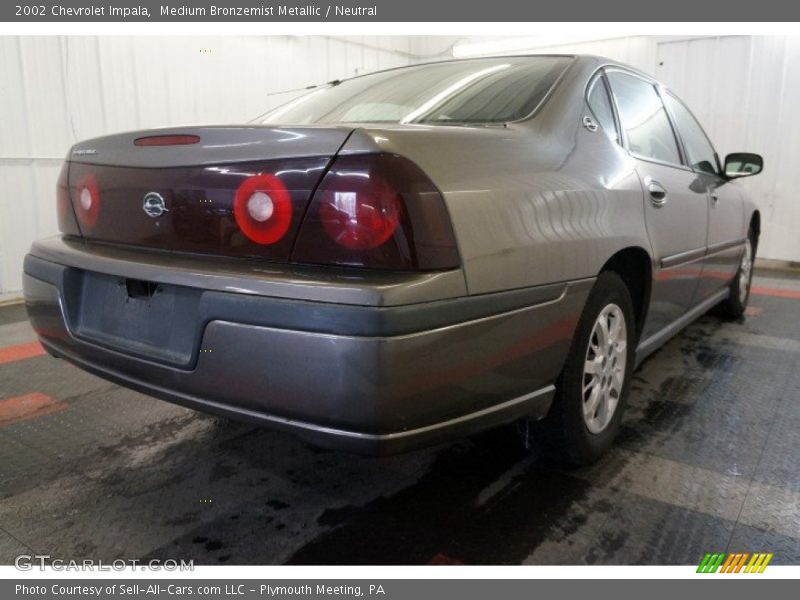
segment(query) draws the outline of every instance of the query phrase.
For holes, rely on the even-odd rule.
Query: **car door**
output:
[[[728,285],[736,274],[741,258],[745,233],[744,224],[743,199],[737,188],[722,176],[717,153],[702,127],[686,105],[673,92],[665,92],[664,99],[675,124],[689,164],[697,177],[696,187],[704,189],[707,195],[708,217],[708,228],[707,253],[703,261],[702,272],[695,299],[696,304]]]
[[[611,87],[624,137],[624,145],[637,162],[637,168],[644,190],[644,213],[654,259],[653,270],[653,282],[647,321],[641,339],[646,339],[685,314],[693,305],[707,244],[708,211],[707,206],[707,186],[699,185],[697,175],[687,166],[677,137],[656,83],[640,75],[616,67],[607,69],[607,77]]]

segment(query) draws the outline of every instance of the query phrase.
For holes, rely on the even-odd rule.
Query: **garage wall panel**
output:
[[[800,261],[800,238],[797,234],[797,225],[800,221],[800,209],[792,193],[800,178],[795,166],[800,160],[800,124],[792,118],[793,108],[800,103],[800,38],[793,36],[750,37],[742,36],[719,37],[662,42],[658,44],[655,75],[684,99],[703,124],[721,156],[738,151],[752,151],[764,155],[766,168],[763,174],[740,182],[752,195],[762,214],[762,235],[758,255],[765,258]]]
[[[790,37],[786,42],[779,110],[780,135],[769,140],[764,140],[764,145],[777,142],[777,160],[771,165],[767,164],[765,175],[770,174],[775,182],[773,200],[767,225],[769,229],[767,238],[769,242],[767,249],[770,255],[780,258],[789,257],[800,262],[800,196],[797,191],[800,187],[800,121],[796,118],[797,108],[800,104],[800,37]]]
[[[551,46],[538,50],[555,53],[568,53],[591,54],[599,55],[623,62],[646,72],[651,72],[654,58],[654,48],[651,38],[644,36],[634,36],[622,38],[606,39],[555,46]]]
[[[27,156],[31,153],[30,137],[26,122],[26,94],[20,50],[20,38],[0,36],[0,103],[3,121],[0,130],[0,157],[6,158],[18,155]]]
[[[28,130],[31,149],[36,156],[63,156],[65,142],[70,139],[70,116],[67,103],[54,101],[65,97],[65,83],[62,76],[61,38],[56,37],[20,38],[20,58],[22,66],[22,83],[26,113],[21,119]]]

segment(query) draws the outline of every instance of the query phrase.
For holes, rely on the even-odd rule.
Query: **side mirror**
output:
[[[752,153],[735,153],[725,156],[724,172],[727,178],[731,179],[745,177],[755,175],[759,173],[763,170],[763,159],[760,155]]]

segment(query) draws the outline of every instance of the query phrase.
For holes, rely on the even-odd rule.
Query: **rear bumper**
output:
[[[31,322],[46,349],[88,371],[131,388],[186,406],[293,432],[315,444],[371,454],[398,452],[469,434],[525,416],[543,417],[549,409],[558,375],[591,284],[589,280],[495,294],[389,306],[370,306],[299,300],[202,289],[202,307],[196,318],[197,341],[184,364],[172,363],[84,337],[74,328],[74,306],[81,301],[81,268],[29,254],[25,261],[24,291]],[[105,264],[95,261],[99,272],[125,277],[125,261]],[[142,264],[135,264],[136,278],[142,278]]]

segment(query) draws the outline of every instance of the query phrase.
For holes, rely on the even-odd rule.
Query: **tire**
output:
[[[620,427],[629,391],[634,362],[636,339],[636,325],[630,292],[620,276],[614,272],[602,272],[596,281],[582,313],[562,372],[557,383],[557,390],[553,405],[543,424],[561,454],[570,463],[582,465],[596,461],[611,447]],[[617,334],[625,340],[624,350],[618,347],[613,351],[599,339],[601,314],[611,330],[623,318],[622,325]],[[595,398],[599,399],[597,409],[584,416],[584,408],[588,409]],[[588,375],[589,361],[601,372]]]
[[[749,299],[752,280],[754,254],[756,245],[754,232],[751,227],[747,237],[746,247],[739,265],[736,276],[731,282],[728,297],[717,306],[716,311],[719,316],[729,319],[739,319],[744,315]]]

